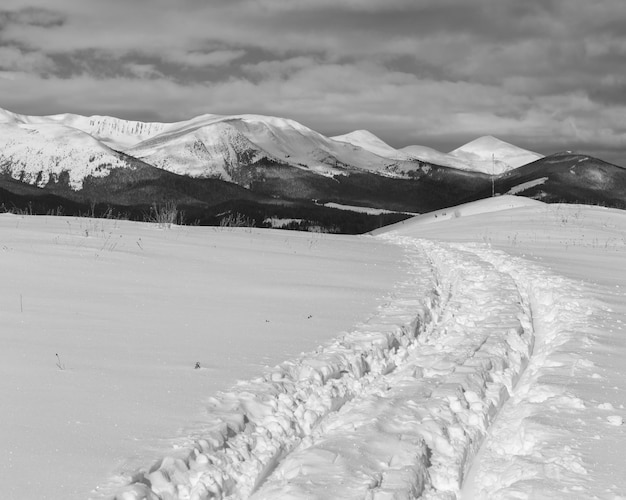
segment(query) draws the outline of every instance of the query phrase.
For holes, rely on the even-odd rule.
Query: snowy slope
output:
[[[449,155],[460,160],[472,165],[474,170],[494,175],[498,175],[532,162],[543,157],[537,153],[523,149],[491,136],[484,136],[468,143],[450,152]]]
[[[178,174],[196,177],[218,177],[228,181],[238,181],[237,173],[240,166],[249,164],[264,159],[279,161],[269,155],[228,123],[222,121],[213,124],[177,133],[169,133],[164,137],[159,136],[141,143],[127,151],[132,155],[155,166]]]
[[[8,174],[15,179],[42,187],[50,181],[58,181],[62,173],[67,173],[69,185],[74,190],[81,189],[86,176],[105,177],[113,168],[129,168],[129,162],[127,158],[98,141],[91,136],[74,128],[62,125],[21,123],[17,121],[12,123],[0,123],[0,171]]]

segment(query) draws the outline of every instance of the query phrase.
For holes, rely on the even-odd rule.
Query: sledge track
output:
[[[180,454],[162,459],[147,470],[137,472],[115,497],[122,499],[285,498],[456,498],[491,423],[508,399],[533,354],[534,331],[529,287],[533,284],[506,262],[506,255],[494,251],[386,235],[392,243],[404,245],[411,268],[410,276],[371,320],[313,353],[280,365],[261,378],[241,384],[213,400],[208,422]]]

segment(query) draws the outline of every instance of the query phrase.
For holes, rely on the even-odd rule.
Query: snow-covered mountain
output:
[[[53,126],[60,127],[55,138],[45,135],[37,138],[38,147],[29,137],[28,158],[21,158],[12,153],[10,158],[3,154],[5,149],[0,141],[0,161],[25,166],[25,170],[33,174],[25,179],[39,176],[38,166],[43,168],[42,178],[48,176],[45,166],[50,162],[39,150],[53,150],[60,145],[43,143],[62,141],[64,150],[72,149],[71,143],[78,131],[89,136],[100,149],[120,151],[159,168],[190,177],[220,177],[225,180],[237,182],[239,169],[263,160],[307,170],[320,175],[330,176],[362,171],[395,177],[404,177],[412,171],[420,168],[420,164],[406,155],[379,155],[361,146],[331,139],[293,120],[259,115],[202,115],[186,121],[171,123],[147,123],[100,116],[85,117],[73,114],[63,114],[39,117],[21,115],[2,110],[0,114],[0,123],[16,131],[6,135],[20,137],[19,130],[29,126],[31,130]],[[82,166],[82,160],[71,160],[83,153],[69,154],[58,155],[57,170],[75,171],[73,186],[80,186],[80,175],[90,175]],[[67,132],[68,138],[62,138],[62,130]],[[76,143],[77,150],[84,147]]]
[[[365,130],[359,130],[348,134],[332,137],[336,141],[348,143],[360,147],[380,156],[394,160],[411,161],[420,161],[467,171],[474,171],[494,175],[498,175],[544,157],[533,152],[523,149],[490,136],[481,137],[449,153],[444,153],[429,147],[417,145],[413,145],[398,149],[392,147],[370,132]]]
[[[230,180],[238,168],[265,159],[282,164],[305,169],[321,175],[331,176],[356,171],[366,171],[384,175],[402,177],[408,172],[419,168],[419,164],[406,156],[394,157],[380,155],[361,145],[331,139],[293,120],[257,115],[242,115],[228,116],[207,115],[189,121],[171,125],[167,130],[127,149],[126,152],[158,167],[187,175],[208,176],[218,174]]]
[[[0,123],[0,172],[8,175],[17,180],[43,188],[49,181],[58,182],[63,174],[67,174],[67,182],[74,191],[82,188],[84,179],[88,176],[97,177],[106,177],[114,168],[130,168],[132,163],[129,158],[103,144],[90,135],[75,128],[59,124],[43,123],[11,122],[13,123]]]
[[[474,170],[493,175],[498,175],[543,158],[543,155],[523,149],[491,136],[483,136],[460,147],[450,152],[449,156],[471,165]]]
[[[0,140],[0,166],[14,178],[41,186],[67,172],[71,189],[80,189],[86,176],[106,176],[111,168],[128,167],[127,155],[161,169],[181,175],[202,178],[219,178],[246,186],[250,179],[241,173],[243,168],[268,164],[292,167],[328,177],[359,172],[366,172],[397,178],[412,178],[427,163],[468,171],[499,174],[535,160],[542,156],[491,137],[483,137],[447,154],[422,146],[411,146],[401,149],[395,149],[368,131],[360,130],[345,135],[329,138],[295,121],[282,118],[249,114],[228,116],[206,114],[184,121],[169,123],[129,121],[105,116],[84,116],[73,114],[61,114],[41,117],[21,115],[0,109],[0,125],[2,129]]]

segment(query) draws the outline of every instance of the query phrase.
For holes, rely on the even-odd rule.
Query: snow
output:
[[[533,187],[544,184],[548,179],[548,177],[540,177],[542,178],[535,179],[518,185],[511,188],[506,194],[512,195],[516,195],[525,191]]]
[[[328,202],[322,205],[325,207],[351,211],[362,213],[366,213],[371,215],[375,215],[395,213],[400,213],[398,212],[389,210],[373,208],[374,207],[366,207],[349,205],[332,202]],[[406,212],[400,212],[403,213],[408,213]]]
[[[122,498],[126,499],[275,498],[304,499],[346,498],[504,499],[509,498],[622,498],[626,489],[623,450],[626,445],[624,366],[626,351],[626,212],[578,205],[553,205],[505,195],[413,218],[361,237],[291,233],[272,230],[177,227],[167,230],[146,224],[90,219],[0,216],[5,337],[2,352],[2,390],[10,403],[0,409],[2,450],[0,478],[5,498]]]

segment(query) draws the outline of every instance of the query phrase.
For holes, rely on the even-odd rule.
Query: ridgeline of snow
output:
[[[139,142],[162,132],[172,125],[164,123],[132,121],[106,116],[85,116],[68,113],[44,116],[32,116],[16,114],[6,110],[0,109],[0,123],[11,123],[36,125],[55,124],[73,128],[89,134],[95,139],[117,150],[122,150]]]
[[[491,136],[484,136],[470,142],[450,152],[449,155],[471,165],[474,170],[493,175],[498,175],[540,159],[542,155],[523,149]]]

